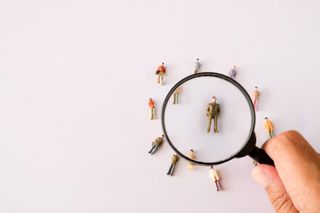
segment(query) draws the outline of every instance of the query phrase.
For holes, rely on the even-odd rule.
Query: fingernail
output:
[[[271,178],[269,176],[259,169],[259,167],[254,167],[256,168],[253,168],[251,175],[252,177],[255,181],[256,182],[260,185],[265,188],[268,185],[272,182]]]

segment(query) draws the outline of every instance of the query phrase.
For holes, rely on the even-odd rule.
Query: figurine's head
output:
[[[164,65],[164,62],[162,62],[162,65]]]
[[[194,152],[194,150],[192,149],[189,151]]]
[[[212,98],[212,103],[215,103],[217,99],[214,95]]]
[[[195,59],[198,61],[199,61],[199,58]]]
[[[266,120],[268,120],[268,117],[263,118]]]
[[[258,90],[258,88],[259,87],[255,86],[255,90]]]
[[[163,137],[166,135],[162,134],[162,138]]]
[[[152,98],[149,98],[149,101],[152,101]]]

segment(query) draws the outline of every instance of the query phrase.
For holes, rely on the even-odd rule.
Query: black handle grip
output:
[[[255,146],[251,151],[249,154],[249,156],[259,163],[262,164],[267,164],[273,166],[274,166],[274,162],[263,149],[259,148]]]

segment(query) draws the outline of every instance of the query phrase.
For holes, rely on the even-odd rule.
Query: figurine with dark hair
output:
[[[168,172],[167,171],[167,175],[173,176],[176,165],[179,160],[179,156],[177,154],[173,154],[171,158],[171,165]]]
[[[161,135],[163,136],[157,138],[156,140],[152,142],[152,147],[150,151],[149,152],[152,156],[163,143],[164,141],[164,135]]]
[[[274,137],[274,130],[273,123],[267,118],[269,117],[265,117],[264,122],[264,127],[265,129],[268,133],[270,138]]]
[[[195,153],[193,149],[192,148],[188,154],[188,156],[191,160],[195,160],[196,158]],[[189,170],[193,170],[193,169],[195,165],[193,162],[189,162],[188,167]]]
[[[197,58],[195,64],[194,74],[198,73],[200,71],[201,65],[199,61],[199,58]]]
[[[149,98],[149,104],[148,102],[151,114],[151,120],[152,120],[156,119],[155,104],[152,98]]]
[[[235,67],[234,65],[233,70],[232,68],[229,72],[229,77],[233,79],[235,79],[237,75],[236,65]]]
[[[173,99],[174,97],[173,102],[173,104],[178,104],[179,102],[179,95],[182,91],[182,88],[180,87],[178,87],[173,94]]]
[[[217,191],[222,191],[222,188],[220,184],[220,178],[218,174],[218,171],[213,168],[215,167],[211,166],[210,169],[209,176],[212,181],[215,182],[216,187]]]
[[[164,64],[164,62],[159,66],[158,67],[156,71],[156,75],[158,75],[158,78],[157,83],[163,85],[164,80],[163,79],[166,72],[166,68]]]
[[[217,98],[214,96],[213,95],[212,100],[208,105],[207,110],[208,123],[208,127],[207,132],[209,133],[211,128],[212,120],[214,120],[214,133],[219,133],[218,126],[218,119],[220,112],[220,105],[216,102]]]
[[[252,100],[255,110],[258,111],[258,101],[260,94],[260,93],[257,86],[256,85],[255,89],[252,94]]]

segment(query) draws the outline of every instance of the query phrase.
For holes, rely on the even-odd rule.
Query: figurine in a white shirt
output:
[[[218,174],[218,171],[213,168],[215,167],[211,166],[210,169],[209,176],[212,181],[214,181],[217,189],[217,191],[222,191],[222,188],[220,184],[220,178]]]

